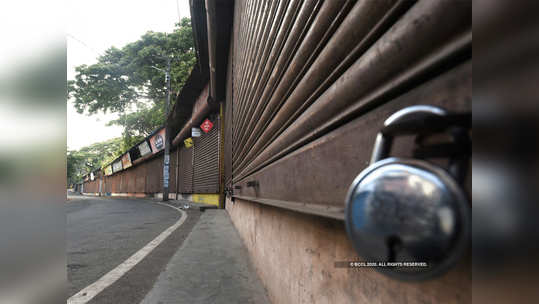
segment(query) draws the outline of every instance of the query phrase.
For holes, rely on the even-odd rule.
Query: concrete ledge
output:
[[[186,208],[197,208],[202,212],[209,209],[219,209],[218,206],[205,204],[201,203],[191,202],[193,201],[182,199],[178,200],[170,200],[168,203],[175,206],[184,209],[187,205],[188,207]]]

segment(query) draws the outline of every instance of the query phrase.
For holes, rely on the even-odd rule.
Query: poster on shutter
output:
[[[185,138],[184,143],[186,148],[189,148],[193,146],[193,139],[190,137],[186,139]]]
[[[201,125],[200,126],[201,129],[206,133],[207,133],[212,130],[213,126],[213,124],[209,119],[205,119]]]
[[[112,164],[112,168],[114,173],[118,172],[122,170],[122,164],[121,160],[119,160],[117,161]]]
[[[147,155],[151,153],[151,150],[149,145],[147,141],[145,141],[139,145],[138,148],[140,152],[141,157]]]
[[[104,172],[105,170],[105,175],[108,176],[112,175],[113,171],[112,173],[112,167],[111,165],[107,165],[109,166],[105,167]]]
[[[170,179],[169,172],[169,166],[167,165],[166,164],[163,168],[163,185],[164,187],[168,187],[169,185],[169,177]]]
[[[170,177],[169,172],[169,168],[168,166],[164,166],[163,171],[163,175],[164,179],[168,181],[168,180]]]
[[[201,135],[201,130],[198,128],[192,128],[192,132],[191,133],[192,137],[200,137]]]
[[[129,153],[127,153],[123,155],[121,160],[124,169],[128,168],[132,166],[131,159]]]
[[[165,136],[165,128],[163,128],[150,138],[150,142],[152,150],[152,151],[154,154],[158,152],[164,148]]]

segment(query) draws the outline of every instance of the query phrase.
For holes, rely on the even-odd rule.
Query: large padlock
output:
[[[444,273],[452,267],[469,248],[471,223],[471,208],[467,196],[462,188],[462,173],[470,155],[452,156],[447,170],[425,159],[388,157],[395,136],[406,135],[416,135],[421,136],[438,132],[448,132],[454,124],[462,126],[463,116],[457,118],[438,107],[420,105],[408,107],[393,114],[384,123],[384,127],[377,136],[371,159],[371,164],[356,177],[349,189],[346,201],[345,222],[347,233],[356,251],[365,261],[377,266],[377,270],[392,277],[403,280],[422,280],[434,277]],[[465,145],[467,141],[457,137],[453,145]],[[468,132],[452,132],[468,138]]]

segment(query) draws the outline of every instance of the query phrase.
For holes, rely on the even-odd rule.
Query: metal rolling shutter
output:
[[[120,192],[122,193],[126,193],[128,192],[129,176],[128,172],[124,170],[119,173],[120,179]]]
[[[134,169],[135,171],[135,192],[139,193],[143,193],[146,191],[145,186],[146,188],[145,182],[146,170],[146,166],[145,162],[140,164],[136,165]]]
[[[130,193],[135,193],[136,191],[136,171],[137,171],[136,167],[130,167],[130,168],[126,170],[126,177],[125,177],[127,185],[127,192]]]
[[[199,137],[194,138],[194,164],[193,168],[194,172],[193,177],[193,193],[219,193],[219,119],[217,115],[214,119],[210,119],[214,125],[211,131],[206,134],[204,133]]]
[[[289,1],[236,1],[233,37],[232,92],[227,102],[231,118],[226,122],[234,125],[226,130],[227,139],[232,141],[232,182],[242,188],[234,194],[263,202],[304,211],[306,204],[318,205],[309,212],[340,219],[346,190],[355,176],[367,165],[374,140],[373,136],[391,112],[411,104],[438,104],[450,110],[470,111],[471,107],[471,67],[469,63],[471,56],[471,1],[438,0],[402,1],[397,0],[379,1]],[[248,181],[258,181],[258,188],[248,187]]]
[[[147,162],[146,191],[148,193],[157,193],[162,192],[163,164],[163,155],[158,156],[152,159]]]
[[[104,192],[107,193],[111,193],[112,191],[112,178],[109,176],[105,176],[104,179]]]
[[[179,193],[193,193],[193,148],[182,147],[180,150],[180,157],[179,180]]]
[[[118,193],[120,190],[120,178],[119,174],[116,174],[111,176],[111,192],[114,193]]]
[[[222,104],[224,115],[224,124],[223,122],[224,129],[222,133],[224,139],[222,144],[224,149],[223,153],[224,171],[224,187],[230,187],[232,183],[232,166],[233,146],[232,141],[233,123],[232,119],[233,111],[233,104],[232,100],[234,75],[233,74],[233,61],[234,39],[231,39],[230,48],[227,71],[227,76],[228,74],[226,85],[226,102]]]
[[[169,174],[170,178],[169,183],[169,192],[172,193],[176,193],[177,191],[177,181],[178,163],[177,161],[178,157],[179,149],[177,149],[170,152],[170,170]]]

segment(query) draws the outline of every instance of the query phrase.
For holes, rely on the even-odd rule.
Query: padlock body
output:
[[[438,275],[448,270],[461,257],[469,242],[470,221],[470,209],[467,198],[453,178],[445,170],[425,161],[414,159],[389,158],[377,162],[360,173],[351,186],[347,197],[345,217],[347,232],[356,250],[365,261],[381,263],[377,270],[404,280],[420,280]]]

